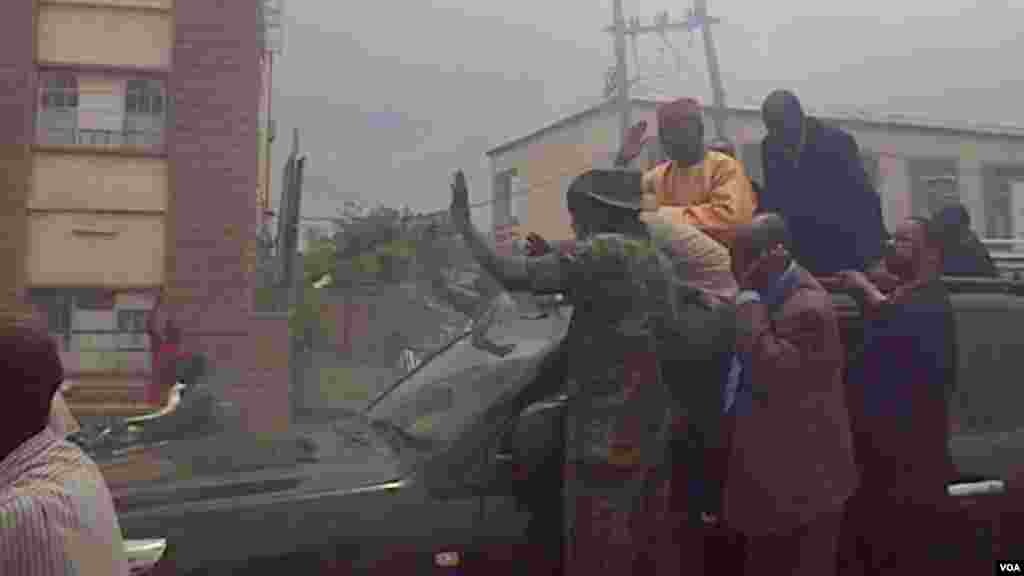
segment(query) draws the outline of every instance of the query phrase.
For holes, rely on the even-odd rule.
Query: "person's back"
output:
[[[101,574],[128,575],[122,539],[110,493],[98,468],[79,448],[59,437],[51,422],[54,398],[63,380],[64,375],[56,345],[44,331],[4,320],[0,324],[0,356],[6,358],[0,369],[0,459],[0,574],[16,576],[53,576],[71,574]]]
[[[3,532],[0,542],[0,574],[21,576],[80,574],[128,575],[128,568],[123,553],[124,546],[109,490],[97,466],[75,445],[58,437],[53,431],[45,430],[25,444],[0,465],[0,522]]]

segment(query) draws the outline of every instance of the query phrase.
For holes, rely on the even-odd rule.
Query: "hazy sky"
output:
[[[275,64],[274,105],[280,135],[275,150],[275,173],[284,157],[293,127],[301,128],[303,147],[311,156],[303,208],[304,215],[334,215],[345,199],[354,198],[430,211],[447,205],[447,181],[452,168],[466,168],[474,201],[490,194],[485,150],[600,101],[604,70],[613,63],[611,37],[601,30],[611,22],[611,0],[418,0],[383,0],[348,2],[333,0],[285,0],[285,55]],[[711,14],[724,20],[715,33],[729,103],[757,102],[772,88],[793,88],[809,107],[862,108],[956,120],[1023,123],[1024,84],[1014,64],[1024,45],[1016,36],[1024,16],[1024,3],[1008,0],[942,0],[860,0],[856,2],[709,0]],[[681,67],[654,36],[640,40],[641,73],[668,75],[661,88],[708,98],[701,39],[677,32],[669,38],[682,56]],[[674,5],[659,0],[624,0],[626,16],[649,20],[660,10],[682,17],[689,4]]]

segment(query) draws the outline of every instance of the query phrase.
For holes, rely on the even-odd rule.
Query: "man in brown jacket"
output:
[[[743,290],[737,298],[737,358],[726,389],[725,408],[732,418],[731,448],[725,485],[723,514],[726,524],[746,536],[746,572],[760,574],[835,575],[838,534],[844,505],[858,485],[843,384],[844,352],[830,296],[818,282],[789,256],[789,234],[785,222],[777,214],[764,214],[738,229],[732,252],[733,268]]]

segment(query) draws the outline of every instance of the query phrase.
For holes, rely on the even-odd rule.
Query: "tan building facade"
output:
[[[158,292],[166,292],[167,310],[184,331],[186,348],[243,373],[276,373],[277,385],[287,398],[287,336],[285,320],[252,317],[252,273],[256,231],[265,194],[260,176],[263,49],[259,0],[216,3],[200,0],[6,0],[0,33],[0,86],[7,94],[0,102],[0,145],[7,177],[2,181],[7,248],[0,253],[1,307],[10,308],[27,301],[48,317],[52,334],[61,341],[66,371],[73,385],[69,395],[73,410],[142,410],[143,389],[151,374],[149,342],[143,329]],[[258,350],[277,349],[275,366],[258,366]],[[264,336],[255,335],[251,323],[260,324]]]

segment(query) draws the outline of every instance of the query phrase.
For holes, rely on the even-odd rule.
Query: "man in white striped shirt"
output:
[[[63,379],[63,371],[55,344],[45,332],[13,322],[4,322],[0,327],[0,431],[0,573],[4,576],[87,576],[100,575],[127,576],[129,572],[121,533],[110,493],[98,468],[81,450],[58,435],[50,424],[52,403]]]

